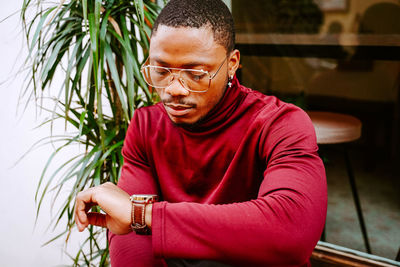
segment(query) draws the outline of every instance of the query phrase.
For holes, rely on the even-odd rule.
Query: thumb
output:
[[[102,227],[107,227],[106,220],[106,215],[101,213],[95,212],[89,212],[87,215],[89,224]]]

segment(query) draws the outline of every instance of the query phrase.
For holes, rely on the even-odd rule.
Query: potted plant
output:
[[[25,0],[21,13],[25,35],[29,48],[29,54],[25,63],[31,70],[22,94],[29,101],[34,99],[36,104],[51,115],[41,126],[51,126],[61,119],[69,133],[54,135],[51,130],[49,136],[38,141],[34,146],[51,142],[55,148],[42,173],[36,192],[37,217],[43,202],[50,196],[57,199],[67,183],[71,187],[51,223],[53,227],[65,222],[64,230],[47,243],[63,237],[67,241],[74,226],[73,210],[76,193],[86,188],[109,181],[117,183],[123,161],[121,150],[130,119],[137,108],[153,104],[156,98],[146,85],[140,73],[140,67],[147,56],[151,27],[159,11],[158,5],[150,0],[127,1],[123,0],[62,0],[58,3],[39,0]],[[104,230],[89,226],[88,237],[76,255],[70,256],[74,266],[81,265],[108,266],[108,249],[99,244],[98,239],[104,235]],[[64,160],[53,173],[48,173],[48,166],[52,164],[54,157],[66,148],[78,144],[80,153]],[[57,75],[64,80],[60,89],[54,87],[52,83]],[[37,8],[33,18],[28,18],[33,8]],[[50,101],[42,101],[45,95],[51,95]]]

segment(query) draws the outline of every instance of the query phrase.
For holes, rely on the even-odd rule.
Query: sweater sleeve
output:
[[[122,153],[124,158],[124,162],[118,184],[118,186],[129,194],[158,194],[158,187],[150,168],[146,157],[143,140],[140,130],[140,121],[139,110],[137,110],[129,126],[126,136]],[[160,259],[155,259],[152,252],[152,241],[150,236],[145,236],[137,235],[133,232],[125,235],[116,235],[109,231],[108,238],[111,264],[115,267],[122,266],[166,266],[165,262]]]
[[[124,159],[124,163],[121,171],[121,175],[117,185],[129,194],[159,194],[159,190],[155,179],[148,162],[143,135],[141,134],[140,127],[146,125],[140,121],[140,110],[137,110],[134,115],[128,129],[124,143],[122,154]]]
[[[192,203],[176,203],[158,202],[153,207],[153,249],[156,256],[167,258],[210,259],[240,265],[252,263],[253,266],[277,265],[282,266],[297,266],[304,265],[308,261],[312,251],[320,237],[325,222],[327,198],[325,173],[323,165],[317,153],[317,147],[314,129],[307,115],[303,112],[298,110],[278,117],[271,125],[266,125],[259,137],[258,153],[265,162],[266,167],[263,180],[260,186],[257,199],[239,203],[215,205]]]

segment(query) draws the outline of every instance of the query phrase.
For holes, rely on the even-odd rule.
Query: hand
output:
[[[127,193],[112,183],[108,182],[96,187],[90,188],[79,193],[76,198],[75,209],[75,221],[79,231],[82,232],[89,224],[108,228],[112,232],[115,234],[126,234],[131,232],[131,202]],[[94,206],[98,206],[107,214],[103,214],[95,212],[89,212],[90,208]]]

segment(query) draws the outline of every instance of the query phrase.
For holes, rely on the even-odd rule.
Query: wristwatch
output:
[[[133,231],[134,231],[138,234],[145,235],[147,235],[151,233],[150,228],[146,226],[145,219],[145,210],[147,205],[155,202],[159,199],[157,195],[147,194],[135,194],[130,196],[130,199],[132,203],[131,217],[132,219],[131,227]]]

